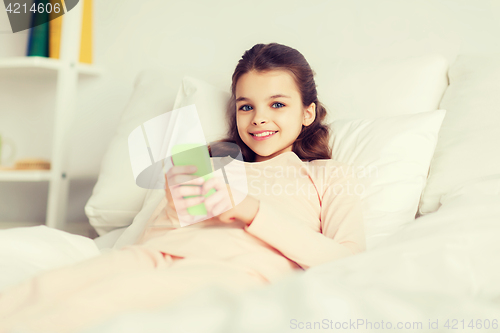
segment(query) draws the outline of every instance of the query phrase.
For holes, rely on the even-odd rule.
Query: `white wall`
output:
[[[223,88],[229,88],[231,75],[237,62],[245,50],[257,43],[277,42],[291,46],[302,52],[316,72],[327,71],[331,59],[346,58],[378,58],[440,53],[452,63],[459,53],[480,52],[500,52],[500,0],[343,0],[319,1],[293,0],[224,1],[94,0],[95,63],[105,68],[106,73],[100,77],[82,79],[78,99],[78,114],[75,121],[69,174],[71,178],[69,220],[85,220],[83,207],[97,178],[102,157],[116,127],[120,115],[131,93],[133,81],[138,72],[145,68],[160,67],[170,70],[174,79],[179,81],[183,75],[190,75],[204,79]],[[28,76],[21,78],[0,72],[0,133],[15,140],[18,146],[18,158],[37,156],[50,159],[51,121],[54,103],[55,78],[34,77]],[[0,184],[0,220],[37,220],[42,222],[45,214],[46,184]],[[28,34],[24,33],[0,33],[0,57],[25,55]],[[9,31],[6,12],[0,12],[0,31]]]

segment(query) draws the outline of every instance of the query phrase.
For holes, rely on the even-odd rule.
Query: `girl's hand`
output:
[[[165,175],[165,188],[168,205],[167,209],[171,212],[176,212],[178,220],[191,223],[201,220],[199,216],[191,216],[187,211],[188,207],[198,204],[204,201],[205,197],[201,196],[201,186],[204,182],[203,178],[191,174],[196,171],[196,166],[192,165],[192,166],[172,166]],[[198,197],[188,198],[183,197],[191,195],[198,195]],[[199,185],[197,186],[182,186],[184,185]]]
[[[243,221],[246,225],[250,225],[258,211],[260,202],[255,198],[247,194],[244,200],[234,207],[232,200],[232,194],[238,191],[233,189],[233,192],[230,188],[220,177],[215,176],[205,181],[202,187],[202,193],[206,194],[210,189],[214,188],[217,192],[207,197],[204,202],[210,218],[217,216],[220,221],[226,223],[230,223],[236,220]],[[243,195],[240,191],[238,195]]]

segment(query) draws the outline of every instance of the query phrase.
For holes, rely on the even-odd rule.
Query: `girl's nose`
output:
[[[267,119],[264,113],[262,111],[260,112],[256,112],[253,121],[253,125],[257,125],[264,124],[267,122]]]
[[[266,120],[260,119],[254,119],[253,123],[254,125],[265,124],[266,122]]]

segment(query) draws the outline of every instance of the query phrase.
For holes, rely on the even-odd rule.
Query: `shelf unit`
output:
[[[59,71],[63,69],[63,64],[60,59],[41,57],[33,57],[18,57],[0,58],[0,70],[10,70],[31,72],[34,71]],[[102,69],[93,65],[81,63],[77,63],[76,67],[76,71],[81,75],[94,76],[102,74]]]
[[[33,182],[50,181],[51,177],[51,171],[49,170],[0,170],[0,181],[5,182]]]
[[[69,182],[69,177],[67,169],[70,137],[76,106],[77,87],[79,77],[84,76],[90,77],[102,74],[103,70],[94,65],[79,63],[81,26],[82,26],[83,0],[81,0],[73,9],[63,15],[62,25],[60,59],[40,57],[18,57],[0,58],[0,76],[17,75],[39,75],[46,76],[49,80],[55,74],[57,80],[55,97],[54,128],[52,143],[51,169],[34,171],[28,170],[0,170],[0,182],[36,182],[49,181],[49,190],[47,204],[47,211],[45,225],[62,230],[66,229],[66,211]]]

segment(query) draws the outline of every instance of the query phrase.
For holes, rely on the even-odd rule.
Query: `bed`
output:
[[[112,332],[161,331],[168,327],[168,332],[274,332],[340,330],[378,331],[382,330],[443,332],[451,330],[464,331],[498,329],[500,317],[500,213],[500,157],[498,153],[500,113],[500,58],[496,55],[461,55],[450,65],[440,56],[394,59],[380,63],[342,63],[332,72],[317,79],[320,96],[331,112],[333,158],[357,167],[357,171],[364,174],[363,208],[366,220],[367,252],[321,265],[291,275],[278,283],[238,295],[219,287],[205,288],[170,306],[150,311],[132,311],[109,318],[84,332]],[[132,176],[126,141],[131,130],[148,120],[170,110],[193,104],[197,107],[207,141],[213,141],[224,132],[221,107],[229,97],[226,90],[190,76],[173,83],[162,70],[143,71],[137,78],[132,95],[102,164],[98,182],[85,209],[90,221],[100,236],[95,240],[42,226],[0,230],[0,291],[45,270],[78,262],[133,243],[163,196],[162,190],[139,188]],[[384,83],[374,86],[382,74]],[[377,170],[374,175],[365,170]]]

